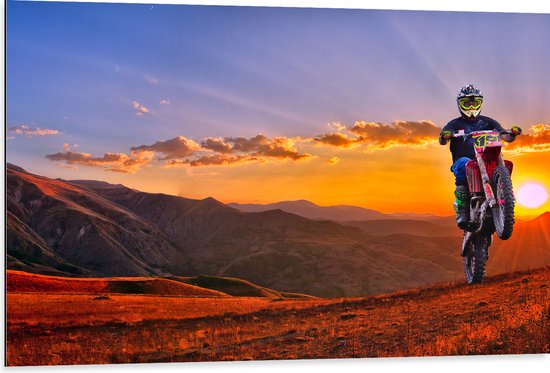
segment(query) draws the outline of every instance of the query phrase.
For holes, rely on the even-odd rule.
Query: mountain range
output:
[[[22,168],[9,164],[6,170],[7,194],[7,264],[9,269],[52,275],[81,277],[136,276],[173,276],[190,277],[203,275],[239,278],[276,291],[302,293],[325,297],[355,296],[381,293],[462,278],[462,259],[459,254],[460,235],[437,216],[414,220],[409,216],[400,216],[396,219],[370,209],[372,217],[377,216],[385,219],[356,220],[349,215],[340,215],[344,220],[333,221],[324,216],[316,220],[278,209],[255,212],[245,212],[210,198],[198,200],[163,194],[148,193],[100,181],[52,179],[28,173]],[[550,213],[529,222],[518,223],[514,237],[506,242],[495,242],[489,269],[496,272],[550,265],[548,227]]]
[[[330,220],[339,222],[356,221],[387,220],[405,220],[410,219],[419,220],[437,223],[454,225],[454,217],[446,217],[428,213],[383,213],[376,210],[364,208],[356,206],[346,205],[320,206],[304,199],[295,201],[285,201],[267,204],[251,204],[229,203],[228,206],[233,207],[241,211],[248,212],[260,212],[278,209],[310,219],[315,220]]]

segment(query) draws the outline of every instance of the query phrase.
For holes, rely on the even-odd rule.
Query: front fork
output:
[[[481,178],[482,183],[486,200],[491,208],[496,205],[496,200],[490,184],[490,180],[487,172],[485,163],[481,154],[478,153],[476,156],[477,163],[480,170]]]

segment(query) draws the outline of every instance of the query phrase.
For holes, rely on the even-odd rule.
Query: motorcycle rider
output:
[[[472,138],[453,137],[453,133],[463,129],[465,134],[475,131],[489,130],[504,131],[503,127],[494,119],[484,116],[479,115],[482,108],[483,100],[483,95],[480,89],[471,84],[461,87],[461,89],[457,96],[457,103],[461,116],[450,121],[442,130],[439,136],[439,143],[445,146],[450,139],[450,150],[452,154],[453,163],[451,170],[455,176],[455,186],[456,184],[454,206],[456,214],[456,221],[459,228],[464,230],[468,228],[469,216],[468,210],[469,206],[469,192],[467,183],[465,166],[468,161],[475,159],[475,155]],[[508,134],[501,134],[501,139],[507,142],[511,142],[515,140],[516,136],[522,133],[521,127],[513,126]]]

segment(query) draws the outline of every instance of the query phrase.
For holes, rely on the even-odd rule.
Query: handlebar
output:
[[[493,133],[498,131],[491,130],[473,131],[469,133],[466,134],[463,129],[458,131],[455,131],[452,135],[453,138],[464,137],[465,139],[472,136],[473,134],[484,133]],[[514,135],[514,133],[510,131],[504,130],[499,132],[499,135],[503,135],[505,134],[510,135]]]

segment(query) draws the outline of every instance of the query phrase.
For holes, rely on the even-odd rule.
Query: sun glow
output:
[[[516,196],[519,203],[525,207],[530,208],[537,208],[546,202],[548,198],[548,194],[545,188],[541,184],[537,183],[526,183],[519,188]]]

